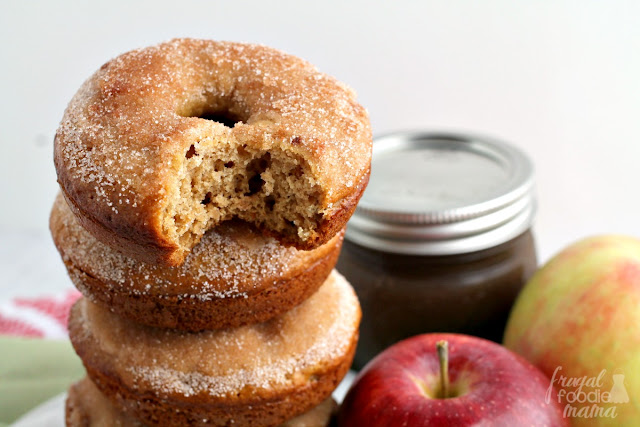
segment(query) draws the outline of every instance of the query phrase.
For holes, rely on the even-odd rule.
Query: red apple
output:
[[[411,426],[568,426],[568,421],[563,416],[550,380],[540,371],[523,358],[495,343],[479,338],[456,334],[424,334],[399,342],[386,350],[368,363],[355,380],[340,409],[337,424],[342,427]]]

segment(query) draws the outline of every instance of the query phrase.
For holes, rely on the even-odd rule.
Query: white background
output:
[[[52,159],[52,138],[67,102],[84,79],[110,58],[125,51],[180,36],[188,36],[264,43],[303,57],[357,89],[361,102],[369,109],[374,133],[406,129],[443,129],[483,133],[513,142],[531,155],[537,167],[539,209],[535,229],[542,261],[572,241],[589,235],[614,232],[640,236],[640,60],[640,1],[397,1],[393,2],[353,1],[286,2],[276,1],[113,1],[103,2],[5,2],[0,10],[0,260],[11,268],[0,276],[0,295],[37,292],[40,286],[48,288],[70,286],[48,236],[48,214],[57,189]]]

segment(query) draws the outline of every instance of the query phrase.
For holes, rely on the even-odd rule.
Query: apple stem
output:
[[[438,356],[440,367],[440,391],[439,396],[442,398],[449,398],[449,385],[448,362],[448,342],[443,340],[436,343],[436,348]]]

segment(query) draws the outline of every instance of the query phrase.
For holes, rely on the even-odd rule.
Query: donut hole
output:
[[[232,128],[238,123],[243,121],[238,115],[234,114],[229,111],[221,111],[219,112],[203,112],[202,114],[195,116],[195,117],[220,123],[227,127]]]
[[[248,116],[242,108],[234,103],[231,99],[218,95],[214,92],[205,92],[193,97],[188,98],[176,112],[179,116],[186,117],[193,117],[209,121],[213,121],[221,124],[228,128],[232,128],[238,123],[247,121]]]

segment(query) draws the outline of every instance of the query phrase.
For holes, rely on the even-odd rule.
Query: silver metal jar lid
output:
[[[372,172],[369,184],[347,228],[346,239],[360,245],[387,252],[421,255],[445,255],[466,253],[486,249],[511,240],[530,228],[535,209],[533,165],[527,156],[516,148],[503,142],[467,134],[420,132],[401,132],[375,138],[373,146]]]

